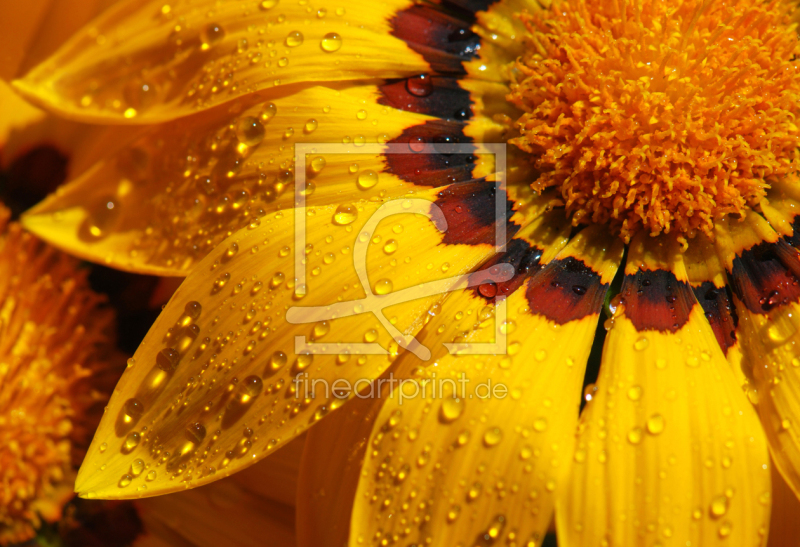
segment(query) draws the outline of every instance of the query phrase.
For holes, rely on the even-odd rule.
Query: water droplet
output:
[[[265,136],[265,129],[257,117],[247,116],[239,120],[236,126],[235,134],[239,142],[249,147],[255,146],[262,142]]]
[[[280,351],[275,351],[271,357],[270,362],[270,366],[272,370],[277,370],[284,366],[287,362],[287,356],[284,352]]]
[[[731,534],[733,526],[729,521],[724,521],[720,526],[718,532],[720,537],[724,538],[729,536]]]
[[[121,477],[121,478],[118,484],[120,488],[124,488],[128,486],[132,482],[132,478],[130,475],[126,474]]]
[[[643,390],[642,390],[641,386],[636,385],[629,388],[628,393],[628,398],[633,401],[637,401],[641,399],[642,394]]]
[[[467,493],[467,499],[471,501],[477,499],[480,494],[482,490],[482,484],[479,482],[474,482],[470,488]]]
[[[289,62],[288,58],[284,57],[282,57],[277,61],[277,65],[282,68],[287,66]]]
[[[123,96],[126,102],[131,108],[126,109],[124,116],[128,118],[134,117],[141,111],[146,109],[153,105],[156,101],[157,95],[155,86],[149,83],[135,80],[128,83],[123,90]]]
[[[124,406],[124,412],[126,416],[126,423],[137,419],[144,413],[144,406],[138,399],[132,398],[127,400]]]
[[[149,471],[145,478],[146,478],[147,481],[154,481],[157,476],[157,472],[154,470],[150,470],[152,471]]]
[[[503,435],[502,431],[499,427],[495,427],[486,431],[483,438],[484,444],[488,447],[496,446],[502,439]]]
[[[712,499],[709,507],[709,511],[710,515],[714,518],[719,518],[725,515],[728,509],[729,503],[729,498],[724,495],[718,495]]]
[[[142,473],[145,468],[145,462],[141,459],[137,459],[132,462],[131,467],[131,473],[134,477],[138,477]]]
[[[648,419],[646,424],[648,432],[653,435],[657,435],[663,432],[665,425],[664,419],[662,415],[658,414],[654,414]]]
[[[104,442],[102,443],[101,443],[98,449],[100,453],[106,452],[108,445],[106,442]]]
[[[199,302],[193,301],[189,301],[185,306],[184,311],[185,315],[194,320],[196,320],[200,315],[202,311],[202,306]]]
[[[205,195],[210,196],[214,194],[217,190],[212,178],[208,177],[202,177],[196,180],[196,184],[197,188]]]
[[[214,285],[214,291],[218,291],[225,287],[225,286],[230,279],[230,273],[224,273],[215,280]]]
[[[120,208],[116,201],[111,197],[104,197],[99,200],[99,204],[92,209],[90,214],[86,217],[86,228],[88,239],[100,239],[106,236],[114,227],[119,217]]]
[[[326,162],[325,158],[321,156],[316,156],[318,157],[313,158],[310,165],[313,173],[316,174],[320,173],[324,168],[326,166]]]
[[[418,97],[425,97],[430,95],[434,90],[430,76],[426,75],[420,75],[420,76],[407,79],[406,82],[406,89],[411,94]]]
[[[303,43],[304,37],[302,33],[298,31],[294,31],[289,33],[285,40],[285,44],[289,47],[295,47],[299,46]]]
[[[369,343],[375,342],[378,338],[378,332],[374,329],[370,329],[365,332],[364,336],[364,340]]]
[[[263,108],[260,114],[261,122],[267,122],[273,118],[277,113],[277,106],[273,103],[267,103]]]
[[[294,367],[295,371],[299,372],[308,368],[312,364],[313,360],[313,355],[309,353],[302,353],[297,356]]]
[[[185,433],[186,438],[191,442],[196,445],[201,443],[206,435],[206,428],[202,424],[198,423],[192,423],[186,428]]]
[[[546,430],[547,428],[548,423],[546,418],[544,417],[539,417],[534,421],[533,425],[534,429],[538,432],[542,432]]]
[[[447,397],[442,402],[440,409],[440,413],[439,415],[442,422],[449,423],[454,421],[460,417],[464,410],[465,406],[463,399],[452,397]]]
[[[307,120],[304,126],[304,133],[309,134],[313,132],[317,129],[318,125],[318,124],[317,120],[312,118],[312,119]]]
[[[460,514],[460,506],[458,505],[452,505],[450,509],[447,514],[447,521],[449,522],[453,522],[457,519],[459,514]]]
[[[357,219],[358,213],[356,206],[349,204],[340,204],[336,210],[333,219],[334,224],[345,226],[353,223]]]
[[[365,170],[359,174],[357,180],[357,184],[360,189],[365,190],[372,188],[377,184],[379,179],[378,175],[375,171],[371,170]]]
[[[502,515],[497,515],[492,522],[486,531],[486,535],[493,541],[500,537],[502,533],[505,526],[506,518]]]
[[[177,350],[173,348],[163,348],[157,355],[156,360],[156,364],[158,368],[166,372],[174,371],[177,366],[180,356]]]
[[[397,251],[398,247],[398,245],[397,241],[393,239],[389,239],[385,243],[383,248],[385,253],[388,254],[392,254]]]
[[[257,396],[263,391],[263,381],[258,375],[250,375],[243,380],[239,387],[240,400],[244,403]]]
[[[641,443],[643,435],[642,429],[638,427],[634,427],[634,428],[630,430],[627,437],[628,437],[629,442],[635,445]]]
[[[225,254],[225,259],[229,259],[236,255],[238,253],[239,249],[238,243],[234,242],[232,242]]]
[[[341,48],[343,40],[341,36],[338,33],[332,32],[327,34],[321,39],[320,46],[322,50],[328,53],[332,53],[337,51]]]
[[[259,8],[264,11],[267,11],[273,8],[278,5],[279,1],[280,0],[262,0],[259,5]]]
[[[395,410],[389,418],[386,424],[387,428],[392,429],[399,424],[402,417],[402,410]]]
[[[393,289],[393,284],[391,280],[385,278],[378,280],[375,284],[374,288],[375,294],[384,295],[390,293]]]
[[[123,445],[123,452],[128,453],[135,449],[138,445],[140,441],[140,436],[137,432],[132,432],[127,436],[125,441]]]
[[[223,27],[216,23],[209,23],[204,29],[201,35],[202,45],[202,49],[207,49],[212,45],[222,40],[225,35],[225,31]]]
[[[634,343],[634,348],[638,351],[642,351],[648,347],[649,343],[648,339],[644,336],[640,336]]]
[[[368,114],[366,110],[362,109],[361,109],[357,111],[356,116],[358,120],[364,120],[367,118]]]

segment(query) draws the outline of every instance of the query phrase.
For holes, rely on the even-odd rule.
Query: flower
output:
[[[0,545],[30,540],[43,521],[58,521],[65,503],[72,498],[74,475],[102,413],[104,380],[110,367],[109,360],[113,314],[101,306],[103,298],[93,293],[73,259],[41,243],[15,223],[8,224],[9,211],[1,207],[0,212],[0,336],[0,425],[3,441],[0,451],[0,476],[3,486],[0,502]]]
[[[66,546],[134,545],[144,547],[174,543],[178,538],[185,545],[247,544],[251,532],[270,536],[275,545],[294,545],[293,513],[298,457],[302,447],[302,438],[282,449],[270,466],[256,466],[230,479],[214,483],[209,489],[195,490],[171,497],[131,503],[73,499],[74,477],[124,361],[112,350],[113,311],[103,304],[106,298],[89,291],[85,269],[78,271],[74,260],[36,240],[16,223],[6,226],[9,210],[0,208],[0,265],[5,282],[0,293],[5,324],[0,332],[3,387],[0,391],[0,427],[4,441],[0,454],[5,495],[0,500],[0,545],[25,543],[35,535],[38,542]],[[14,160],[8,169],[11,188],[19,182],[42,182],[64,170],[59,161],[48,176],[43,168],[55,163],[43,162],[31,169],[34,159],[52,159],[56,152],[42,146]],[[127,293],[137,289],[141,300],[143,284],[156,278],[139,277],[133,285],[117,287]],[[129,329],[133,322],[123,314],[120,321]],[[129,305],[124,308],[129,315],[136,307]],[[64,323],[65,314],[74,320]],[[20,299],[15,293],[28,295]]]
[[[774,467],[796,493],[800,488],[800,440],[797,430],[799,257],[796,249],[798,48],[793,7],[783,1],[558,1],[547,7],[518,0],[453,0],[434,5],[395,0],[312,7],[307,1],[195,2],[120,2],[14,85],[31,100],[72,119],[129,126],[133,130],[88,169],[24,216],[25,227],[73,254],[130,271],[187,277],[146,337],[119,383],[76,481],[81,497],[125,499],[174,492],[214,481],[253,464],[308,429],[298,510],[300,544],[539,545],[555,512],[559,540],[569,545],[766,544]],[[581,387],[594,342],[603,342],[600,372],[579,415]],[[505,161],[483,143],[510,142]],[[383,354],[364,353],[362,344],[381,343]],[[507,337],[506,352],[489,344]]]

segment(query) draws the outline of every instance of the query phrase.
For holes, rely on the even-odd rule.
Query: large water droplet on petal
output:
[[[375,186],[378,182],[378,175],[375,171],[371,170],[366,170],[359,174],[357,180],[357,184],[360,189],[365,190],[369,189]]]
[[[295,47],[299,46],[303,43],[304,37],[302,33],[298,31],[291,31],[285,40],[285,44],[289,47]]]
[[[448,397],[444,399],[440,408],[440,418],[443,422],[448,423],[455,421],[456,419],[460,417],[464,410],[465,405],[463,399],[452,397]]]
[[[353,223],[357,219],[358,213],[356,206],[349,204],[342,204],[337,207],[333,219],[334,223],[341,226],[345,226]]]
[[[264,139],[265,133],[265,128],[257,118],[252,116],[246,116],[239,120],[236,126],[236,137],[241,143],[249,147],[257,145]]]
[[[321,39],[320,46],[322,50],[328,53],[332,53],[337,51],[341,48],[343,40],[341,36],[338,33],[332,32],[327,34]]]

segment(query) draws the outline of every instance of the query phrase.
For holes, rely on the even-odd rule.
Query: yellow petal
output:
[[[593,227],[578,235],[556,258],[507,297],[496,302],[506,310],[493,312],[481,296],[472,293],[473,305],[481,304],[480,316],[470,322],[484,322],[459,338],[458,353],[445,355],[421,372],[421,382],[399,385],[382,408],[372,433],[352,515],[350,545],[387,542],[441,545],[473,544],[477,541],[524,544],[541,541],[551,520],[555,490],[571,459],[582,379],[606,289],[614,276],[624,248],[620,241],[613,241],[600,230]],[[461,344],[499,341],[497,333],[507,333],[507,351],[493,349],[486,355],[473,355]]]
[[[523,0],[506,0],[502,2],[494,2],[484,11],[479,11],[476,15],[476,24],[473,29],[482,39],[477,57],[464,64],[469,77],[478,80],[485,80],[505,82],[509,81],[508,70],[511,63],[521,54],[524,47],[524,41],[519,38],[526,34],[526,29],[516,15],[522,12],[541,9],[541,4],[533,3]]]
[[[605,343],[596,393],[582,415],[570,481],[558,500],[557,519],[559,541],[568,546],[606,544],[616,546],[687,545],[757,545],[765,543],[769,514],[769,459],[764,436],[754,412],[740,389],[688,285],[681,254],[667,238],[655,240],[642,233],[632,241],[620,295],[625,299],[617,308]]]
[[[8,153],[7,146],[7,142],[10,135],[14,130],[39,120],[43,117],[43,113],[38,109],[33,107],[17,96],[9,86],[4,82],[0,81],[0,102],[4,105],[0,112],[0,142],[3,146],[3,157],[8,158],[13,155]],[[4,163],[9,161],[5,158]]]
[[[747,391],[749,383],[750,369],[743,361],[737,323],[738,319],[734,308],[732,292],[728,284],[724,266],[716,255],[714,245],[703,233],[693,239],[684,257],[687,277],[695,296],[712,328],[719,346],[726,357],[740,385]]]
[[[752,212],[744,222],[726,221],[717,225],[717,250],[731,276],[739,322],[741,346],[745,365],[751,369],[753,388],[749,393],[757,407],[776,465],[795,492],[800,492],[800,435],[796,427],[800,422],[800,351],[797,347],[800,309],[797,280],[800,275],[800,261],[794,248],[776,233],[762,217]]]
[[[380,397],[356,398],[344,408],[314,426],[309,433],[300,476],[297,513],[298,525],[298,544],[302,547],[340,547],[348,541],[352,511],[363,462],[375,420],[388,393],[390,384],[385,384]],[[485,299],[475,298],[475,288],[450,292],[442,303],[429,312],[426,324],[417,338],[432,351],[432,359],[435,363],[449,352],[443,342],[451,343],[463,338],[464,333],[472,329],[478,316],[484,320],[490,315],[491,307]],[[547,264],[566,244],[570,227],[561,210],[544,215],[519,232],[509,245],[509,249],[530,249],[529,257],[538,257],[538,264]],[[402,354],[387,372],[397,381],[415,377],[419,363],[411,354]],[[503,258],[497,257],[491,260],[509,261],[522,268],[520,252],[509,251]],[[530,268],[536,267],[536,263],[529,263]]]
[[[293,206],[295,198],[295,147],[299,142],[349,143],[349,153],[313,153],[315,149],[306,149],[307,203],[311,206],[338,204],[346,200],[381,199],[405,194],[414,186],[389,169],[382,144],[402,136],[405,130],[433,119],[427,116],[397,111],[378,104],[379,90],[372,85],[340,91],[325,87],[314,87],[233,113],[224,107],[142,131],[130,145],[106,158],[33,209],[22,219],[25,226],[43,239],[82,258],[128,270],[159,275],[185,275],[195,263],[232,232],[272,211]],[[516,188],[529,195],[529,180],[518,180]],[[443,170],[438,184],[447,184],[449,171]],[[483,172],[490,172],[493,163],[488,155],[488,167]],[[461,124],[441,128],[456,131]],[[430,178],[435,170],[425,172]],[[466,171],[459,176],[472,176]]]
[[[452,241],[461,217],[470,218],[469,203],[463,211],[444,211],[431,203],[445,199],[437,189],[426,189],[404,199],[385,201],[371,200],[278,212],[236,233],[205,258],[178,289],[136,353],[113,395],[77,480],[76,489],[85,497],[124,498],[155,495],[207,483],[248,466],[300,433],[346,399],[332,382],[338,379],[349,382],[350,395],[383,372],[399,352],[401,342],[422,328],[426,312],[450,289],[468,281],[463,277],[495,252],[494,243]],[[295,246],[295,214],[306,223],[305,238]],[[304,282],[295,271],[295,250],[307,270]],[[379,343],[384,348],[377,354],[356,354],[365,351],[363,344]],[[425,360],[425,351],[408,338],[407,347]],[[132,475],[131,464],[140,458],[148,468]],[[302,386],[294,381],[298,375],[305,379]],[[471,222],[470,234],[479,227]],[[452,227],[443,232],[445,220]]]
[[[402,41],[390,35],[390,17],[410,4],[409,0],[389,0],[377,4],[368,0],[354,0],[345,6],[314,9],[304,3],[271,0],[219,4],[212,0],[166,4],[162,1],[125,0],[112,7],[21,80],[15,82],[16,87],[29,98],[69,118],[106,123],[152,123],[173,119],[263,90],[283,95],[288,86],[299,83],[399,77],[426,72],[429,65]]]

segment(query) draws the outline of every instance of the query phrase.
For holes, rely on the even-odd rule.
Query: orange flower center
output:
[[[516,121],[520,135],[510,142],[533,155],[541,175],[532,187],[537,190],[558,186],[574,223],[607,223],[627,241],[642,227],[654,235],[676,231],[689,238],[701,231],[711,235],[715,219],[758,205],[775,178],[796,176],[798,169],[798,110],[800,106],[800,73],[796,56],[799,50],[793,8],[787,0],[690,0],[671,2],[660,0],[577,0],[557,3],[533,15],[526,13],[519,15],[529,31],[527,53],[517,61],[508,99],[525,113]]]
[[[110,367],[109,355],[112,345],[113,316],[111,310],[99,307],[104,299],[89,289],[85,270],[79,270],[77,261],[42,244],[15,223],[8,224],[9,211],[0,204],[0,484],[0,546],[31,540],[43,520],[56,521],[61,518],[63,505],[73,496],[74,468],[81,459],[107,399],[108,379],[117,377]]]

